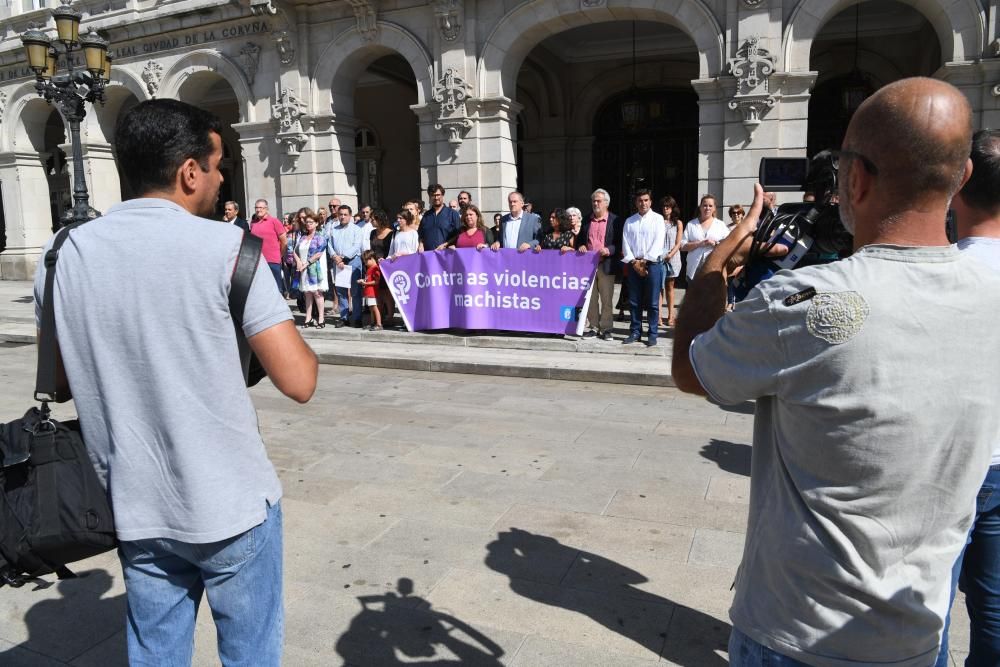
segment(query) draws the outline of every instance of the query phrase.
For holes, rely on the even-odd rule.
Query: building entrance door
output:
[[[611,193],[613,211],[621,215],[630,215],[634,210],[634,194],[637,189],[647,188],[653,191],[654,204],[660,197],[670,194],[677,199],[684,218],[693,213],[697,205],[698,105],[694,90],[654,90],[630,91],[609,100],[598,113],[595,121],[594,182]]]

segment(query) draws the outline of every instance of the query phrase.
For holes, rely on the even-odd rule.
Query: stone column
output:
[[[438,176],[438,142],[440,138],[440,131],[435,128],[435,120],[436,110],[433,104],[417,104],[410,107],[417,117],[419,144],[420,178],[420,190],[424,190],[432,183],[443,183]],[[476,197],[476,193],[473,189],[474,200],[479,201]],[[444,184],[449,188],[454,186],[448,184]]]
[[[1000,58],[988,58],[976,63],[947,63],[934,75],[957,87],[967,98],[972,108],[974,128],[994,128],[1000,125]]]
[[[0,173],[6,228],[6,249],[0,255],[0,280],[33,280],[41,248],[52,234],[49,187],[44,165],[37,152],[9,152],[0,154]]]
[[[516,117],[523,106],[505,97],[474,99],[477,110],[472,128],[466,142],[475,143],[478,160],[478,196],[481,209],[487,211],[507,211],[506,197],[509,192],[516,189],[517,175],[515,143],[516,139]]]
[[[92,142],[82,145],[85,175],[91,207],[102,213],[106,212],[109,207],[120,202],[122,197],[120,180],[111,145],[103,142]],[[71,156],[71,147],[67,144],[63,149]],[[69,164],[71,183],[73,165],[70,159]]]
[[[723,175],[729,173],[726,169],[724,148],[728,144],[727,139],[729,133],[743,128],[731,128],[727,122],[725,101],[722,84],[719,78],[692,81],[692,85],[699,98],[698,195],[710,192],[721,198],[720,204],[726,201],[723,185]]]
[[[282,199],[279,156],[280,150],[274,139],[274,128],[270,122],[236,123],[231,127],[239,136],[240,155],[233,155],[234,160],[238,159],[242,161],[247,210],[244,215],[248,217],[253,214],[253,205],[256,199],[262,198],[268,200],[272,213],[281,211]]]

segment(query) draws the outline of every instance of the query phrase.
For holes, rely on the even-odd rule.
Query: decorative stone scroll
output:
[[[277,14],[278,10],[274,3],[274,0],[250,0],[250,10],[253,15],[258,16],[273,16]]]
[[[748,133],[748,144],[752,139],[755,131],[761,122],[761,118],[775,103],[775,98],[770,94],[768,80],[775,67],[775,57],[760,45],[760,37],[752,36],[745,41],[737,52],[736,57],[728,61],[728,69],[737,80],[737,92],[728,104],[729,108],[740,113],[742,117],[742,122]]]
[[[1000,97],[1000,84],[998,84],[993,86],[991,92],[992,96],[996,97]]]
[[[163,67],[158,61],[150,60],[145,65],[141,74],[142,79],[146,85],[147,90],[151,97],[155,97],[159,87],[164,71]]]
[[[438,104],[438,116],[435,122],[435,129],[445,132],[449,143],[457,150],[462,143],[465,135],[473,125],[467,114],[466,103],[472,88],[460,77],[455,69],[449,68],[436,83],[433,90],[433,100]]]
[[[435,0],[434,5],[434,10],[443,39],[448,42],[455,41],[460,36],[462,28],[462,21],[461,16],[462,4],[461,0]]]
[[[301,118],[306,112],[306,105],[297,98],[288,88],[281,89],[277,102],[272,105],[272,120],[277,126],[275,142],[284,146],[286,155],[295,162],[308,139],[302,129]]]
[[[349,0],[354,12],[357,24],[357,30],[365,41],[372,41],[376,39],[378,30],[377,23],[377,9],[375,0]]]
[[[248,41],[240,50],[239,54],[241,64],[250,86],[253,86],[259,62],[260,47],[254,43]]]
[[[764,5],[764,0],[743,0],[743,4],[747,7],[753,9],[759,8]]]
[[[3,91],[0,91],[0,123],[4,122],[3,121],[3,117],[5,113],[8,99],[7,93]]]
[[[598,8],[605,7],[607,3],[606,0],[581,0],[580,7],[582,10]]]

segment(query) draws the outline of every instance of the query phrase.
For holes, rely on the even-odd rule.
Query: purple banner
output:
[[[560,254],[559,250],[528,251],[520,253],[513,249],[477,250],[471,248],[427,252],[399,257],[396,261],[382,260],[380,266],[407,327],[410,331],[452,328],[570,334],[578,333],[583,324],[592,284],[599,258],[596,252]]]

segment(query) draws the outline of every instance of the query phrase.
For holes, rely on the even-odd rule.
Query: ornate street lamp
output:
[[[86,103],[104,102],[104,90],[110,79],[111,58],[108,54],[109,43],[92,29],[85,35],[78,34],[82,14],[70,6],[70,0],[61,0],[63,4],[51,11],[56,23],[57,34],[54,40],[37,28],[31,27],[21,36],[29,66],[36,75],[36,91],[48,102],[57,108],[70,127],[74,172],[74,205],[69,219],[73,222],[82,222],[96,217],[100,214],[89,206],[89,197],[84,174],[80,132],[80,124],[86,114]],[[76,57],[83,51],[83,63]],[[60,63],[65,71],[59,72]]]

